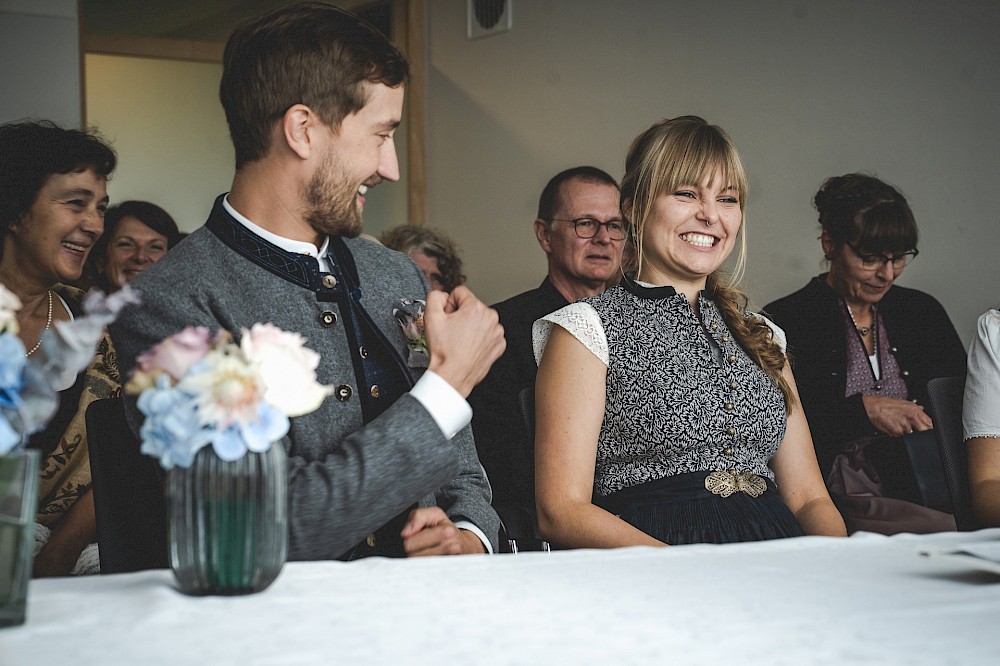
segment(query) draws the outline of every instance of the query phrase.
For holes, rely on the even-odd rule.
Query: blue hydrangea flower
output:
[[[216,454],[221,460],[230,461],[241,458],[247,451],[258,452],[268,451],[272,443],[280,439],[289,431],[289,419],[283,412],[267,403],[261,402],[258,407],[257,420],[233,422],[225,428],[214,428],[211,441]]]
[[[165,470],[176,466],[189,467],[200,449],[210,443],[220,459],[227,461],[237,460],[249,451],[258,452],[267,451],[273,442],[280,440],[289,430],[289,418],[280,410],[263,401],[258,405],[256,418],[232,422],[223,428],[216,423],[204,424],[198,394],[171,386],[169,376],[164,374],[157,378],[155,386],[144,390],[138,400],[137,407],[146,417],[140,431],[142,442],[141,453],[159,458]]]
[[[22,436],[13,428],[4,412],[0,410],[0,455],[3,455],[11,451],[22,442]]]
[[[16,335],[8,333],[0,334],[0,408],[18,408],[21,403],[21,392],[23,388],[24,376],[24,368],[27,361],[24,346]]]
[[[159,458],[163,467],[169,469],[176,465],[189,468],[197,451],[212,440],[213,431],[199,424],[196,395],[170,386],[170,378],[165,374],[157,378],[156,385],[143,391],[138,400],[137,407],[146,417],[140,430],[142,442],[140,452]]]

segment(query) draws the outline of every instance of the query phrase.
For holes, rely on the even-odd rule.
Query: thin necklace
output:
[[[29,357],[41,347],[44,334],[50,327],[52,322],[53,308],[53,294],[51,290],[48,290],[48,311],[46,324],[36,343],[32,349],[25,354],[25,357]]]
[[[867,354],[863,338],[870,330],[874,330],[873,355],[881,373],[882,369],[880,354],[879,340],[879,336],[877,324],[877,306],[872,304],[872,327],[866,327],[863,329],[858,327],[850,307],[845,298],[843,301],[856,331],[856,337],[863,351]],[[877,391],[882,391],[882,384],[880,378],[875,376],[875,369],[869,360],[868,366],[871,374],[874,389]]]
[[[877,326],[875,315],[876,315],[876,306],[872,305],[871,307],[872,313],[872,327],[859,327],[849,304],[846,300],[844,302],[846,306],[852,322],[855,328],[862,337],[866,337],[872,329]]]

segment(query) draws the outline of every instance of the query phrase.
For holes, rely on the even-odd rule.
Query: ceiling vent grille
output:
[[[478,39],[509,31],[512,26],[512,19],[511,0],[467,0],[467,38],[471,40]]]

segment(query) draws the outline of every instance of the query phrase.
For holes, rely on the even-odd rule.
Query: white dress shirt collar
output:
[[[320,269],[329,272],[329,266],[326,259],[329,243],[329,237],[325,236],[319,249],[312,243],[289,239],[271,232],[255,224],[232,207],[228,200],[228,193],[223,199],[223,205],[226,211],[238,222],[256,235],[290,253],[311,256],[319,261]]]

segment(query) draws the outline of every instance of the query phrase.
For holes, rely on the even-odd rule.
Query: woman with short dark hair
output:
[[[766,306],[765,310],[786,333],[805,411],[811,426],[820,467],[850,529],[891,533],[902,531],[927,532],[955,529],[952,516],[918,505],[920,495],[902,437],[916,431],[930,430],[934,425],[924,409],[927,382],[930,378],[965,374],[965,350],[944,308],[930,295],[894,284],[910,261],[917,256],[918,231],[912,211],[901,192],[873,176],[853,173],[827,179],[814,197],[821,228],[820,240],[829,269],[798,291]]]
[[[108,209],[105,218],[105,231],[93,248],[87,262],[87,272],[92,282],[105,293],[116,291],[165,255],[180,240],[180,233],[174,220],[164,209],[150,202],[129,200]]]

